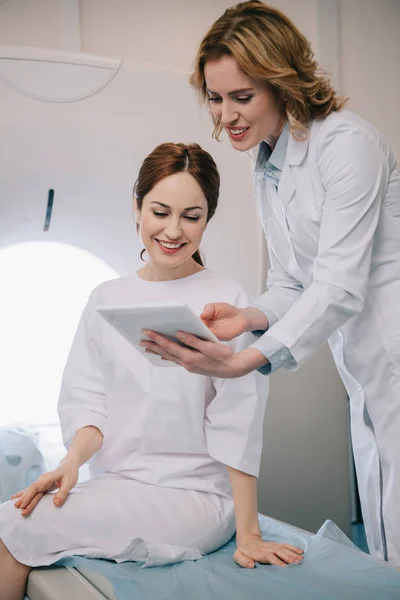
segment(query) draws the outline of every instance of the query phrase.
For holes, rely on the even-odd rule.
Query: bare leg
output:
[[[23,600],[25,594],[26,584],[31,567],[19,563],[9,552],[1,540],[0,541],[0,600]]]

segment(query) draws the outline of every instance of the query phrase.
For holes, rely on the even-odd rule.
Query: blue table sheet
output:
[[[199,560],[149,568],[142,568],[140,563],[129,562],[118,564],[109,561],[76,557],[65,559],[56,564],[75,567],[83,574],[98,573],[107,579],[117,600],[296,600],[400,600],[400,571],[377,561],[357,548],[331,521],[327,521],[315,535],[310,535],[260,514],[260,521],[263,537],[269,541],[286,542],[301,547],[306,551],[303,563],[284,568],[270,565],[259,565],[253,570],[242,569],[232,559],[235,548],[234,538],[221,549]]]

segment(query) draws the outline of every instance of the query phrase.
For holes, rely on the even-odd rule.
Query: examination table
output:
[[[285,568],[268,565],[259,565],[253,570],[242,569],[233,562],[234,539],[218,551],[206,556],[200,560],[142,569],[140,564],[131,562],[118,564],[109,561],[76,557],[64,559],[55,566],[31,571],[27,590],[28,600],[245,600],[400,600],[400,571],[376,560],[361,551],[331,522],[327,521],[315,535],[303,531],[260,514],[260,521],[263,537],[271,541],[288,542],[305,549],[304,563]]]

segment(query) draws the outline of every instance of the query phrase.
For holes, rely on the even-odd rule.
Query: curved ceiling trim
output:
[[[122,65],[123,60],[106,58],[82,53],[75,53],[39,48],[32,48],[16,46],[0,46],[0,80],[21,94],[37,100],[56,103],[63,102],[73,102],[90,97],[106,87],[116,76]],[[68,76],[74,70],[74,77]]]

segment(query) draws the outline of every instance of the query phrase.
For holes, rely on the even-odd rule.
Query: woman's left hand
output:
[[[233,378],[243,376],[267,362],[263,354],[256,349],[248,348],[238,353],[233,352],[228,345],[221,343],[204,341],[188,333],[180,332],[176,337],[190,348],[182,346],[155,332],[146,330],[142,333],[152,341],[142,340],[141,344],[150,352],[160,355],[163,359],[171,361],[183,367],[190,372],[210,376],[225,378]]]
[[[289,544],[283,544],[264,541],[261,536],[252,534],[237,539],[237,549],[234,554],[234,560],[240,566],[246,568],[254,568],[256,562],[267,564],[282,566],[286,566],[290,564],[299,564],[303,559],[303,550],[295,547]]]

